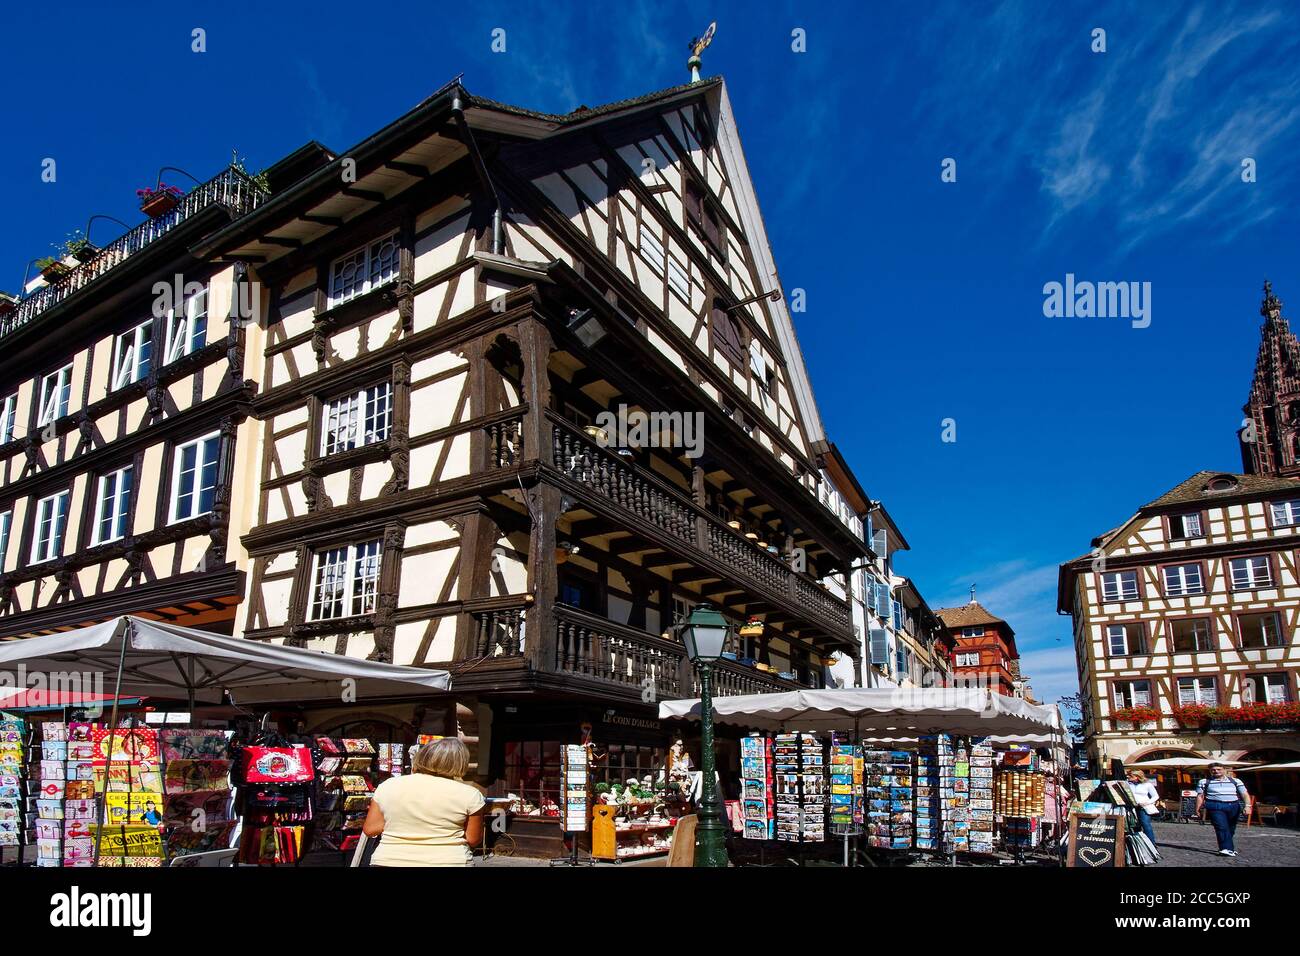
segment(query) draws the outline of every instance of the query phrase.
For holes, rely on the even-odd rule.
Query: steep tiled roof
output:
[[[1154,500],[1144,505],[1143,509],[1179,504],[1200,503],[1226,497],[1237,497],[1276,492],[1289,492],[1300,491],[1300,481],[1288,478],[1279,478],[1267,475],[1242,474],[1208,471],[1200,471]],[[1221,489],[1211,489],[1211,482],[1218,479],[1233,483]]]
[[[993,615],[975,600],[965,605],[959,607],[942,609],[936,609],[934,613],[950,628],[956,628],[986,624],[1007,624],[1004,620]]]

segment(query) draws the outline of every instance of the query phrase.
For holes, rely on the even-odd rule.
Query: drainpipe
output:
[[[477,173],[484,187],[490,193],[493,204],[492,229],[492,253],[498,255],[503,255],[502,210],[501,201],[471,130],[465,118],[462,98],[463,88],[458,86],[452,100],[451,108],[463,141],[469,150]]]

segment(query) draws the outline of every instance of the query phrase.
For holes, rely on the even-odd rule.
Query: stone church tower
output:
[[[1246,473],[1282,477],[1300,477],[1300,343],[1281,314],[1282,302],[1273,294],[1270,283],[1266,281],[1260,312],[1264,319],[1249,400],[1243,408],[1245,418],[1239,431],[1243,468]]]

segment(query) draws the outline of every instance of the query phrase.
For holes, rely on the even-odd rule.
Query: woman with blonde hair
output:
[[[411,775],[390,777],[376,788],[362,829],[367,837],[383,836],[372,860],[372,866],[468,866],[472,858],[470,847],[481,842],[485,800],[479,791],[462,780],[469,767],[469,750],[459,739],[445,738],[425,745],[415,754]]]

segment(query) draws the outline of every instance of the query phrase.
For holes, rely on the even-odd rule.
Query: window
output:
[[[721,300],[715,300],[712,313],[713,344],[736,366],[743,366],[746,350],[742,332],[736,319],[726,311]]]
[[[112,378],[112,389],[116,390],[143,378],[149,373],[152,354],[152,322],[145,322],[130,330],[117,336],[114,343]]]
[[[1243,684],[1243,704],[1257,703],[1288,703],[1291,698],[1288,675],[1281,673],[1247,675]]]
[[[3,404],[0,408],[0,444],[8,443],[14,439],[14,427],[16,419],[16,412],[18,397],[17,392],[4,399]]]
[[[12,522],[12,510],[0,513],[0,572],[3,572],[6,564],[6,558]]]
[[[1198,512],[1189,514],[1173,515],[1169,517],[1170,538],[1176,540],[1203,537],[1201,516]]]
[[[314,556],[313,581],[309,613],[309,620],[327,620],[372,613],[375,607],[380,564],[381,542],[377,540],[317,552]]]
[[[392,382],[384,382],[340,397],[325,404],[323,411],[323,427],[321,454],[325,456],[387,439],[391,424],[392,402]]]
[[[977,638],[984,637],[985,629],[981,626],[962,627],[962,637],[967,638]]]
[[[1212,622],[1206,618],[1184,619],[1170,621],[1172,647],[1175,652],[1202,652],[1214,650],[1214,643]]]
[[[67,415],[69,405],[72,365],[68,364],[62,368],[43,377],[41,384],[38,426],[43,427]]]
[[[979,666],[980,662],[980,654],[977,652],[956,653],[956,666],[961,667],[972,667]]]
[[[1178,701],[1179,705],[1200,704],[1212,706],[1218,703],[1217,683],[1215,677],[1184,677],[1178,679],[1177,689],[1178,693]]]
[[[396,231],[335,260],[330,270],[328,304],[333,307],[372,290],[396,278],[399,271],[400,250]]]
[[[1177,596],[1201,594],[1204,590],[1201,569],[1199,564],[1172,565],[1163,568],[1165,590],[1166,596]]]
[[[1241,614],[1238,619],[1241,647],[1249,649],[1284,646],[1279,616],[1273,612]]]
[[[688,183],[686,193],[686,208],[688,220],[700,230],[707,244],[714,253],[725,261],[726,255],[724,233],[720,215],[703,190],[692,183]]]
[[[504,748],[504,786],[508,792],[515,793],[534,806],[560,809],[559,802],[562,798],[561,785],[562,746],[560,740],[505,741]],[[608,775],[608,782],[622,783],[631,776],[642,776],[655,772],[665,764],[662,751],[646,749],[645,757],[633,756],[630,762],[635,770],[625,764],[627,750],[636,751],[635,747],[610,745],[607,749],[608,770],[598,764],[592,770],[592,781],[596,780],[602,772]],[[644,759],[649,765],[642,774],[639,759]]]
[[[641,256],[656,274],[663,278],[666,268],[666,256],[663,244],[647,223],[642,222],[639,231],[639,245]]]
[[[1137,600],[1140,596],[1137,571],[1127,571],[1103,573],[1101,577],[1103,601]]]
[[[1271,564],[1267,555],[1242,558],[1238,558],[1230,560],[1231,579],[1233,590],[1244,590],[1271,587],[1273,583]]]
[[[204,286],[201,290],[185,298],[179,310],[172,308],[167,317],[165,362],[171,363],[202,348],[206,341],[206,330],[208,318],[208,287]]]
[[[36,516],[31,557],[33,563],[47,561],[60,556],[62,552],[63,535],[65,530],[69,498],[69,492],[66,490],[39,500],[36,509]]]
[[[1107,626],[1107,645],[1110,656],[1124,656],[1141,655],[1147,653],[1144,626],[1138,622],[1131,623],[1115,624]]]
[[[219,433],[213,433],[175,448],[172,482],[171,523],[194,518],[212,511],[215,492],[220,441]]]
[[[130,500],[133,482],[133,470],[130,465],[99,477],[92,541],[95,546],[120,539],[127,533]]]
[[[1280,527],[1300,524],[1300,499],[1292,499],[1283,501],[1271,502],[1272,517],[1274,526]]]
[[[1117,681],[1112,684],[1112,693],[1115,708],[1150,706],[1152,702],[1150,680],[1135,680],[1133,681]]]

